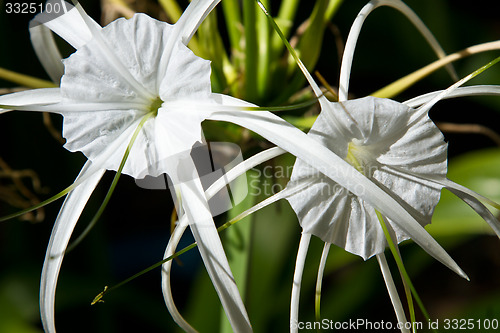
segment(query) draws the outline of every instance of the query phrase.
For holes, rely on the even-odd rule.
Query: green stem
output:
[[[271,57],[272,56],[271,51],[270,29],[269,24],[266,17],[263,13],[259,11],[257,17],[258,56],[257,81],[257,92],[259,100],[265,100],[265,96],[268,91]],[[268,7],[270,2],[266,0],[262,0],[265,6]]]
[[[250,258],[253,229],[251,223],[241,223],[230,228],[224,235],[224,248],[235,280],[244,301],[247,291],[248,272],[250,264]],[[240,214],[253,206],[254,200],[253,196],[247,195],[243,201],[238,204],[234,202],[235,207],[228,212],[228,216],[231,220],[235,218]],[[231,186],[231,191],[230,195],[233,200],[246,194],[248,190],[246,182]],[[232,328],[223,310],[221,310],[221,327],[220,332],[225,332],[229,333],[233,332]],[[253,179],[251,174],[249,179]]]
[[[300,0],[283,0],[280,7],[278,15],[275,19],[281,24],[281,30],[286,37],[289,37],[290,32],[293,26],[293,24],[296,14]],[[280,55],[283,50],[284,45],[279,36],[274,34],[272,38],[272,48],[273,56],[276,57]]]
[[[19,84],[25,87],[32,88],[56,88],[59,86],[54,83],[50,81],[44,80],[34,77],[28,75],[22,74],[2,68],[0,68],[0,79],[2,79]]]
[[[409,287],[413,296],[426,320],[430,323],[431,319],[426,309],[411,281],[411,280],[405,268],[400,255],[393,241],[390,233],[384,220],[384,217],[379,213],[381,212],[376,211],[377,216],[386,238],[391,252],[392,253],[403,280],[405,280]],[[432,331],[436,332],[435,330]]]
[[[242,23],[240,11],[241,9],[238,0],[225,0],[221,3],[223,11],[230,42],[231,48],[232,53],[239,52],[241,51],[242,30]]]
[[[243,1],[244,34],[245,38],[245,96],[251,102],[255,102],[257,97],[257,77],[258,55],[258,49],[256,27],[256,4],[252,1]]]

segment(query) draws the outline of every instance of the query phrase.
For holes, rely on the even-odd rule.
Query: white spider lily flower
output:
[[[500,223],[479,200],[487,202],[498,209],[499,205],[447,179],[447,146],[440,131],[428,117],[428,112],[435,103],[444,98],[472,95],[500,95],[500,86],[458,87],[491,64],[461,80],[446,90],[422,96],[402,104],[391,100],[369,97],[347,102],[349,79],[354,50],[363,22],[371,11],[380,6],[391,6],[403,12],[424,36],[439,56],[443,57],[444,53],[432,35],[420,20],[401,0],[372,0],[361,10],[351,29],[342,59],[338,103],[328,101],[277,26],[273,24],[306,77],[320,102],[321,112],[308,135],[351,164],[361,174],[365,175],[383,192],[401,205],[412,218],[405,221],[391,218],[382,211],[380,206],[374,206],[376,191],[370,190],[365,194],[363,186],[356,192],[344,187],[328,177],[310,161],[298,158],[294,166],[291,179],[286,189],[240,215],[244,216],[282,198],[286,198],[298,216],[303,232],[298,252],[292,290],[290,326],[292,332],[297,332],[299,296],[304,264],[311,235],[315,235],[326,242],[318,274],[318,289],[321,284],[321,277],[330,244],[335,244],[366,259],[376,254],[399,322],[407,322],[383,254],[387,241],[378,217],[380,211],[394,243],[411,238],[432,256],[463,277],[467,276],[422,227],[430,222],[442,188],[446,187],[474,209],[492,228],[500,238]],[[267,10],[260,4],[268,16]]]
[[[309,135],[349,162],[386,192],[396,199],[423,225],[430,223],[434,208],[439,200],[441,187],[419,178],[445,177],[447,169],[447,145],[441,132],[426,115],[412,125],[412,117],[414,110],[403,104],[391,100],[367,97],[359,99],[325,105],[310,131]],[[298,217],[304,232],[318,236],[324,241],[338,246],[365,259],[384,251],[387,243],[373,206],[326,177],[303,161],[297,159],[288,187],[293,187],[307,179],[314,179],[314,182],[302,190],[287,198]],[[398,243],[409,237],[394,222],[389,220],[390,224],[394,229]],[[400,177],[395,175],[395,170],[412,176]]]
[[[221,103],[221,99],[211,91],[209,62],[194,55],[186,45],[204,18],[219,1],[196,1],[192,2],[180,20],[174,25],[157,21],[141,13],[128,20],[120,19],[102,28],[84,13],[80,5],[55,18],[47,17],[47,12],[40,15],[34,20],[43,23],[33,25],[31,31],[35,47],[43,65],[54,81],[60,77],[61,71],[57,60],[58,54],[47,27],[58,34],[75,48],[76,52],[63,62],[64,72],[60,80],[60,88],[35,90],[2,96],[0,100],[3,109],[55,112],[64,115],[63,134],[67,141],[65,147],[71,151],[81,151],[89,159],[77,179],[78,187],[68,195],[57,218],[49,244],[42,274],[40,302],[42,321],[46,332],[55,332],[54,309],[56,284],[64,254],[75,225],[92,192],[106,169],[117,171],[133,136],[137,134],[122,172],[137,178],[168,173],[177,184],[184,202],[183,211],[189,218],[190,226],[199,245],[202,257],[230,321],[236,331],[251,332],[249,319],[235,283],[193,164],[183,153],[189,152],[194,143],[202,140],[201,123],[208,113],[192,101],[199,101],[207,105]]]
[[[418,111],[405,104],[386,99],[367,97],[337,103],[322,101],[322,111],[308,134],[345,159],[392,197],[402,206],[423,226],[430,223],[434,209],[439,200],[441,189],[446,187],[474,209],[491,227],[500,238],[500,223],[495,217],[479,200],[484,201],[499,209],[499,205],[462,186],[447,179],[447,145],[441,132],[428,116],[427,112],[419,113],[429,105],[424,103]],[[319,172],[306,162],[297,159],[288,186],[279,197],[286,198],[296,213],[303,231],[303,236],[299,249],[292,293],[292,324],[298,319],[298,303],[303,266],[310,236],[315,235],[328,244],[334,244],[366,260],[376,254],[382,270],[385,270],[383,253],[388,244],[377,215],[377,208],[359,196],[352,193]],[[410,232],[398,221],[385,217],[386,223],[395,244],[411,238],[427,251],[433,245],[417,241],[414,234]],[[480,93],[500,95],[500,86],[494,87],[469,87],[456,91],[456,96],[476,95]],[[419,105],[426,99],[431,104],[439,92],[415,99],[410,105]],[[400,304],[395,306],[399,321],[406,321]],[[388,275],[384,273],[389,292],[392,284]],[[391,292],[391,300],[397,303],[396,294]],[[436,258],[449,267],[449,262]],[[323,265],[326,260],[325,254],[321,260]]]

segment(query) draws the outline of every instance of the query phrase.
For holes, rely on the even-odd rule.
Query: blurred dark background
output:
[[[59,281],[56,306],[56,324],[59,332],[163,332],[177,329],[164,305],[158,269],[148,273],[105,297],[105,303],[89,306],[92,299],[107,285],[113,285],[161,259],[170,234],[170,218],[173,208],[169,192],[137,188],[132,177],[122,176],[108,207],[97,225],[85,241],[65,258]],[[470,276],[471,282],[464,281],[428,256],[417,245],[402,245],[402,255],[415,285],[433,318],[500,318],[500,242],[490,234],[478,232],[459,236],[447,235],[437,238]],[[287,202],[281,202],[260,212],[253,221],[255,238],[252,248],[251,280],[247,294],[249,315],[257,332],[286,332],[288,328],[289,298],[300,229]],[[52,226],[63,199],[44,207],[44,220],[37,222],[17,219],[0,223],[0,332],[40,332],[38,305],[39,278]],[[71,184],[87,159],[81,154],[69,152],[49,133],[39,113],[14,112],[0,115],[0,157],[8,168],[2,167],[0,181],[2,197],[12,197],[13,185],[10,177],[17,171],[30,170],[40,182],[41,189],[34,188],[30,178],[23,178],[23,184],[40,200],[51,197]],[[390,8],[380,8],[367,19],[360,37],[352,69],[350,90],[354,97],[362,97],[435,60],[435,55],[416,30],[401,14]],[[365,262],[333,247],[324,279],[322,317],[337,321],[360,318],[376,321],[395,321],[394,313],[375,259]],[[420,16],[441,43],[446,52],[451,53],[476,44],[500,39],[500,22],[497,11],[497,1],[407,0],[407,4]],[[211,332],[218,324],[220,306],[202,266],[196,249],[181,257],[182,267],[174,263],[174,295],[184,315],[203,332]],[[48,79],[32,50],[27,29],[30,15],[6,15],[3,0],[0,13],[0,67],[41,78]],[[435,122],[478,123],[500,133],[500,101],[498,96],[441,101],[430,114]],[[336,38],[344,40],[357,13],[367,1],[350,0],[344,2],[332,20],[339,33],[326,31],[321,56],[317,68],[330,84],[337,85],[340,68]],[[301,319],[314,320],[314,282],[322,244],[315,238],[308,258],[301,301]],[[479,134],[446,134],[451,159],[473,151],[497,147],[490,138]],[[443,69],[394,98],[400,102],[427,92],[448,88],[453,82]],[[107,172],[81,217],[75,236],[82,231],[102,201],[115,173]],[[498,56],[500,52],[490,52],[458,61],[455,66],[461,78]],[[470,84],[500,84],[500,70],[497,65],[474,80]],[[101,11],[98,0],[80,1],[89,14],[99,22]],[[297,24],[309,15],[313,2],[302,1]],[[1,200],[0,215],[3,216],[21,209]],[[54,114],[50,118],[57,131],[61,128],[62,118]],[[16,88],[15,84],[0,80],[0,89]],[[276,162],[289,166],[294,160],[288,156]],[[180,246],[191,244],[193,238],[187,235]],[[73,51],[67,46],[62,51],[66,57]],[[396,284],[402,285],[394,269]],[[217,222],[226,221],[223,215]]]

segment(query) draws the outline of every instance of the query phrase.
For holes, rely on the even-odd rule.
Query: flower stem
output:
[[[455,61],[478,53],[500,49],[500,41],[486,43],[475,45],[458,52],[451,54],[428,65],[402,78],[371,94],[371,96],[383,98],[392,98],[405,90],[417,82],[421,80],[437,70]]]
[[[245,295],[247,291],[247,281],[250,262],[250,258],[253,230],[253,223],[241,223],[228,230],[223,237],[224,243],[224,247],[234,278],[242,296],[243,301],[245,301]],[[244,200],[228,212],[228,218],[232,220],[240,214],[253,206],[255,196],[247,195]],[[220,332],[224,332],[231,333],[233,330],[223,310],[221,310],[221,327]],[[232,199],[239,197],[237,191],[244,191],[243,195],[247,190],[246,184],[236,184],[246,186],[232,186],[230,195]]]
[[[58,87],[56,84],[50,81],[44,80],[34,77],[28,75],[22,74],[2,68],[0,68],[0,78],[5,80],[19,84],[25,87],[32,88],[53,88]]]
[[[256,27],[255,23],[256,21],[256,4],[252,1],[243,1],[243,17],[244,21],[245,51],[245,96],[248,101],[254,101],[257,97],[257,77],[258,55],[258,49]]]
[[[391,252],[392,253],[403,280],[405,280],[409,287],[413,296],[426,320],[430,322],[431,319],[425,307],[412,283],[410,278],[405,268],[400,255],[393,241],[387,226],[383,217],[380,212],[376,211],[377,216],[386,238]],[[411,318],[412,324],[414,321],[414,313]],[[409,308],[412,301],[413,300],[409,299]],[[433,329],[434,333],[436,331]]]

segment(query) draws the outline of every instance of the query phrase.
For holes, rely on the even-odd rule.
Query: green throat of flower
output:
[[[365,149],[360,145],[354,142],[354,140],[350,142],[349,141],[347,155],[345,159],[348,162],[357,169],[360,173],[365,174],[365,165],[363,155],[365,155]]]
[[[159,97],[158,97],[152,101],[149,107],[148,111],[150,111],[147,113],[153,113],[152,116],[155,117],[157,116],[159,108],[162,106],[163,102],[163,100]]]

